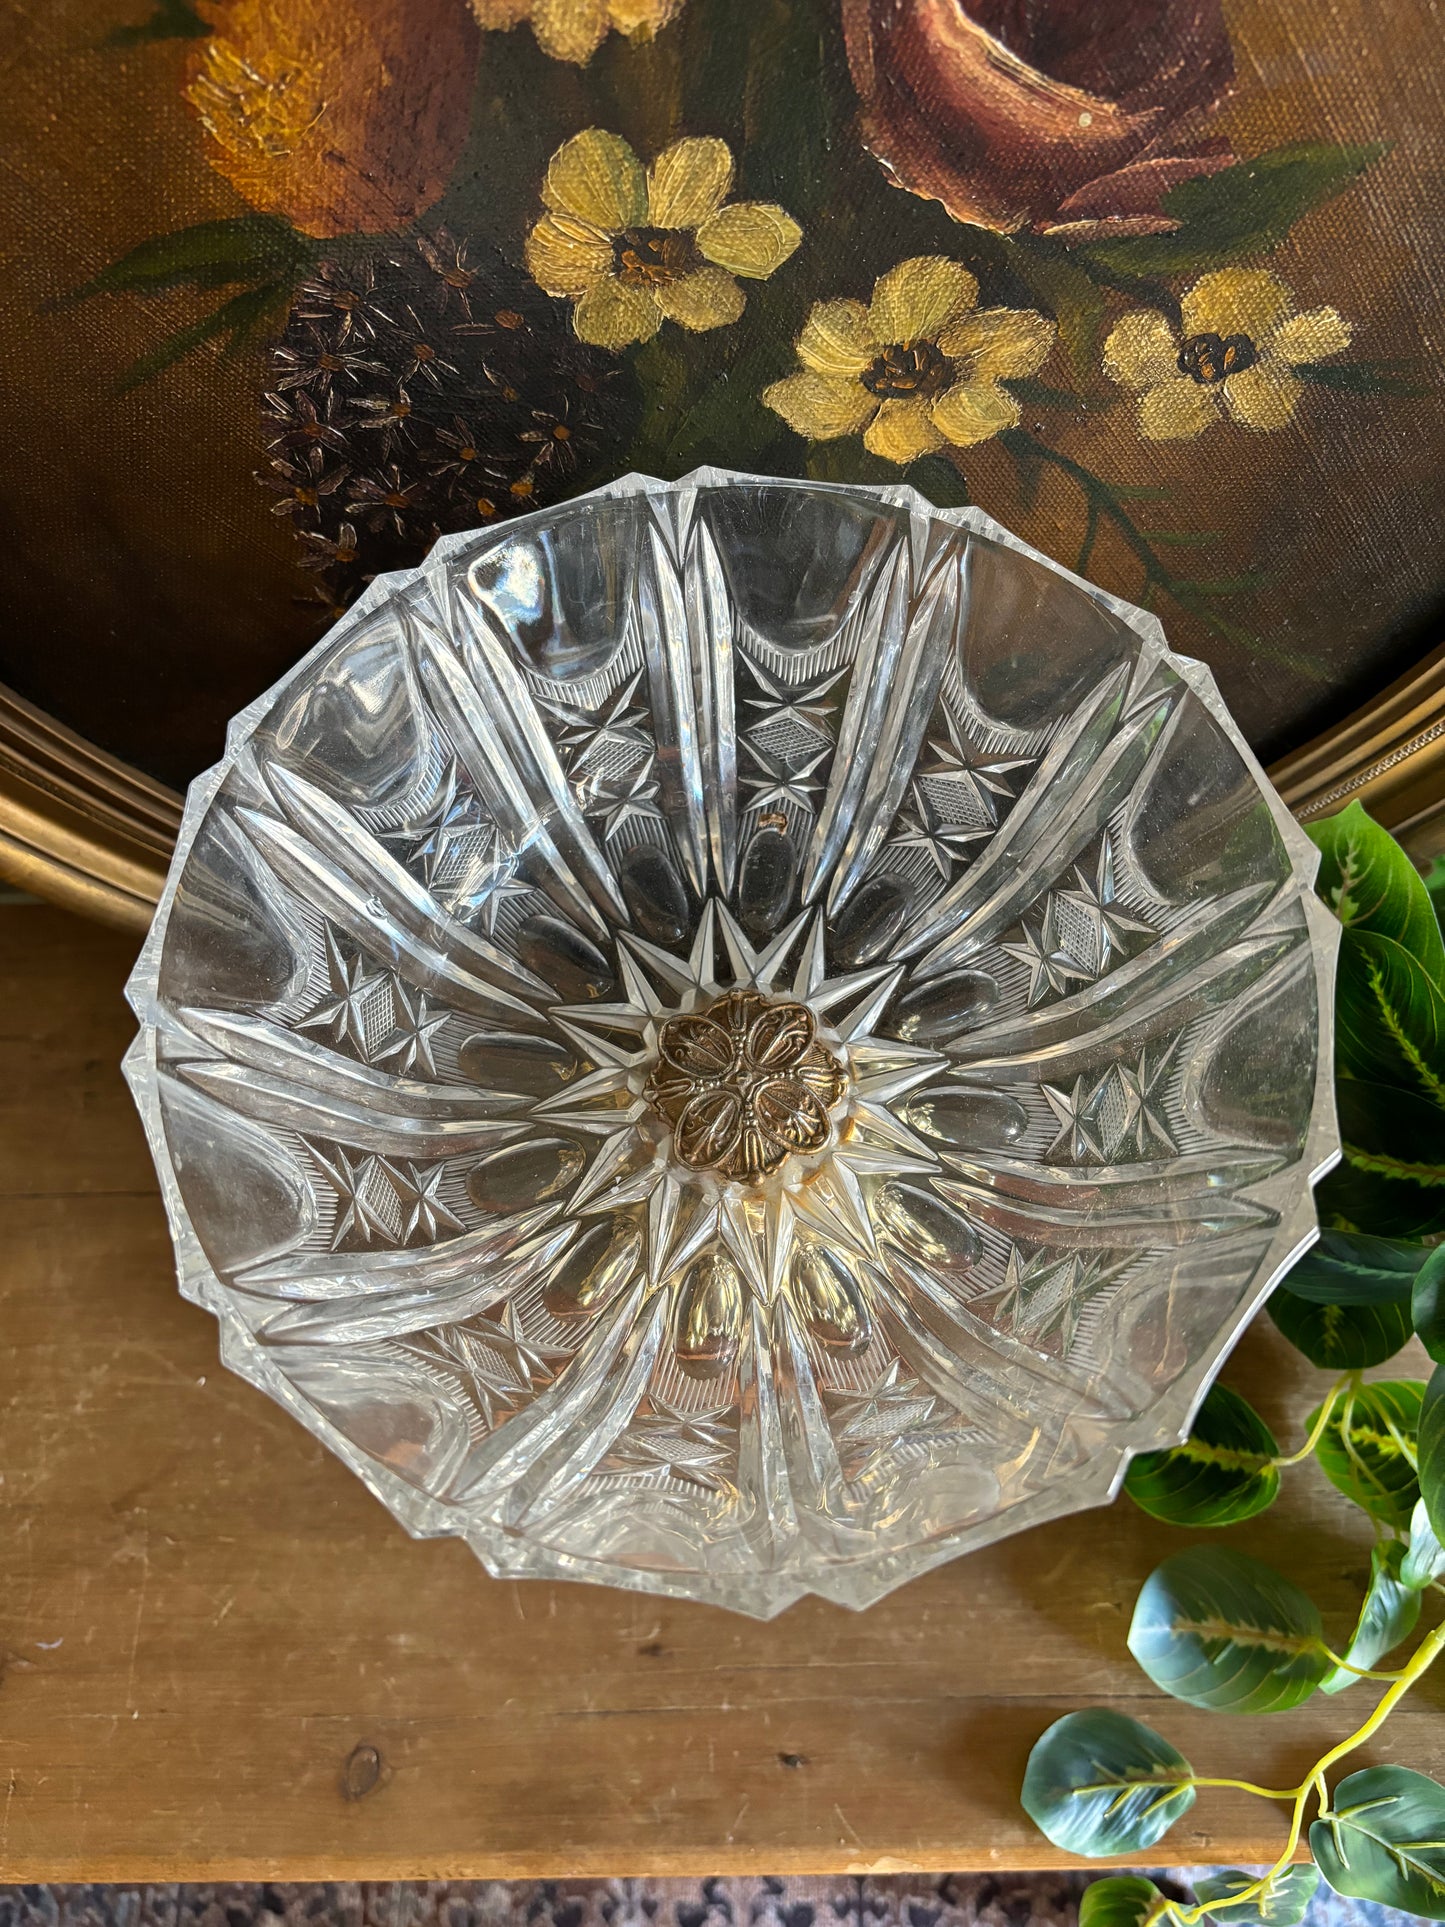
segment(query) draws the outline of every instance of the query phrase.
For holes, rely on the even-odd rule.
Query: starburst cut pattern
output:
[[[1277,840],[1231,833],[1274,807],[1156,633],[985,528],[898,494],[704,479],[675,487],[632,481],[547,523],[438,542],[422,579],[387,583],[254,715],[289,719],[233,730],[225,769],[189,805],[182,874],[134,980],[146,1032],[129,1062],[171,1203],[185,1291],[224,1316],[228,1360],[310,1420],[416,1532],[458,1531],[497,1572],[603,1579],[770,1613],[808,1589],[855,1606],[1016,1521],[1106,1497],[1128,1452],[1163,1443],[1308,1223],[1307,1174],[1326,1159],[1328,1121],[1306,1129],[1319,981],[1306,873],[1281,810]],[[1241,775],[1200,836],[1160,834],[1158,801],[1217,784],[1211,741]],[[1002,642],[1031,661],[1027,729],[988,712],[999,691]],[[452,310],[490,327],[460,251],[439,250]],[[365,358],[383,325],[359,282],[347,338]],[[321,386],[297,435],[327,450]]]
[[[1060,1127],[1045,1155],[1075,1162],[1110,1162],[1127,1153],[1139,1159],[1178,1154],[1165,1109],[1165,1088],[1179,1043],[1178,1037],[1165,1047],[1141,1052],[1134,1064],[1115,1064],[1096,1076],[1079,1075],[1067,1091],[1045,1083],[1041,1089]]]
[[[1028,1003],[1032,1009],[1050,994],[1063,995],[1074,985],[1095,981],[1135,947],[1157,935],[1152,925],[1122,908],[1117,899],[1114,851],[1108,834],[1103,835],[1092,875],[1076,866],[1073,887],[1048,892],[1036,925],[1024,918],[1019,939],[1000,946],[1029,970]]]
[[[1035,1345],[1045,1345],[1052,1339],[1065,1354],[1072,1347],[1081,1317],[1095,1298],[1118,1280],[1130,1260],[1111,1262],[1099,1255],[1060,1254],[1045,1249],[1024,1254],[1017,1246],[1010,1251],[1002,1284],[976,1298],[973,1308],[990,1316],[999,1328]]]

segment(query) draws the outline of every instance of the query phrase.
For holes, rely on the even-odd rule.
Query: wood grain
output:
[[[163,1215],[117,1063],[133,1027],[119,997],[133,941],[35,905],[0,911],[0,1513],[0,1880],[76,1879],[490,1877],[983,1868],[1064,1864],[1021,1815],[1015,1796],[1030,1742],[1061,1711],[1106,1702],[1154,1723],[1205,1771],[1287,1782],[1359,1716],[1371,1687],[1268,1720],[1217,1719],[1160,1698],[1128,1659],[1123,1640],[1136,1587],[1162,1553],[1185,1541],[1122,1504],[1032,1532],[920,1579],[861,1616],[809,1600],[764,1626],[713,1609],[564,1584],[494,1582],[457,1542],[411,1543],[357,1480],[276,1407],[218,1367],[212,1320],[177,1297]],[[1233,1534],[1233,1542],[1296,1570],[1343,1638],[1367,1571],[1367,1539],[1312,1468],[1301,1470],[1276,1511]],[[1152,1860],[1267,1860],[1283,1836],[1279,1813],[1246,1797],[1208,1792]],[[1288,1433],[1318,1381],[1266,1328],[1250,1334],[1229,1374]],[[1445,1769],[1438,1689],[1428,1686],[1363,1757]]]

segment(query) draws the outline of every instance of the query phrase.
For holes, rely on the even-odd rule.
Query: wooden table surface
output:
[[[1031,1532],[918,1579],[861,1616],[811,1599],[764,1626],[719,1610],[562,1583],[493,1581],[459,1542],[412,1542],[343,1466],[276,1406],[219,1367],[214,1321],[176,1295],[166,1229],[142,1135],[117,1068],[133,1025],[120,997],[134,943],[54,910],[21,904],[0,914],[0,1879],[355,1878],[956,1870],[1064,1864],[1018,1809],[1016,1793],[1031,1740],[1060,1712],[1105,1703],[1154,1723],[1203,1771],[1287,1783],[1361,1715],[1370,1686],[1267,1720],[1233,1720],[1190,1710],[1153,1692],[1124,1649],[1133,1597],[1151,1566],[1186,1536],[1147,1522],[1127,1501]],[[1313,1467],[1301,1468],[1277,1509],[1232,1534],[1233,1544],[1291,1565],[1342,1640],[1367,1573],[1367,1540]],[[1243,1796],[1208,1791],[1152,1860],[1251,1862],[1272,1857],[1283,1832],[1278,1811]],[[1228,1373],[1289,1434],[1317,1380],[1267,1327],[1250,1334]],[[1445,1724],[1435,1687],[1400,1713],[1363,1758],[1445,1769]]]

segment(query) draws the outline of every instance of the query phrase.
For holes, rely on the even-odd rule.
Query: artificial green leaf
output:
[[[1387,1176],[1368,1167],[1377,1160],[1374,1153],[1366,1152],[1359,1166],[1350,1161],[1348,1149],[1344,1158],[1316,1189],[1317,1204],[1324,1222],[1353,1231],[1416,1243],[1445,1233],[1445,1186],[1422,1184],[1404,1176]],[[1357,1080],[1344,1079],[1336,1087],[1337,1103],[1342,1089],[1359,1090]],[[1406,1092],[1388,1093],[1404,1104],[1424,1104]]]
[[[1365,1305],[1323,1304],[1307,1301],[1282,1285],[1275,1290],[1266,1304],[1269,1317],[1289,1342],[1318,1368],[1335,1371],[1363,1369],[1383,1362],[1401,1349],[1412,1336],[1408,1305],[1397,1300]]]
[[[1380,144],[1341,146],[1319,143],[1299,143],[1277,148],[1214,174],[1179,183],[1163,198],[1163,213],[1181,223],[1177,232],[1112,241],[1079,251],[1106,266],[1135,275],[1154,276],[1192,272],[1276,248],[1287,236],[1294,223],[1316,206],[1339,194],[1387,150]]]
[[[1430,1524],[1438,1538],[1445,1542],[1445,1365],[1437,1366],[1427,1386],[1419,1418],[1417,1436],[1418,1474],[1422,1497]]]
[[[1429,1192],[1445,1191],[1445,1106],[1430,1094],[1350,1076],[1339,1079],[1336,1096],[1344,1159],[1351,1171]],[[1426,1203],[1438,1205],[1445,1201],[1435,1197]]]
[[[1137,1602],[1128,1640],[1129,1649],[1151,1680],[1165,1691],[1196,1706],[1239,1713],[1282,1711],[1306,1700],[1331,1668],[1318,1609],[1302,1590],[1268,1566],[1223,1546],[1196,1546],[1167,1558],[1146,1581]]]
[[[1445,1362],[1445,1246],[1439,1246],[1430,1254],[1414,1279],[1411,1302],[1411,1317],[1414,1328],[1430,1356],[1438,1364]]]
[[[1278,1444],[1266,1424],[1242,1396],[1230,1388],[1216,1382],[1197,1413],[1188,1439],[1178,1446],[1134,1458],[1123,1482],[1126,1493],[1149,1515],[1175,1525],[1201,1527],[1225,1526],[1255,1515],[1271,1505],[1279,1490],[1279,1473],[1272,1461],[1278,1456]]]
[[[1166,1740],[1141,1723],[1106,1708],[1068,1714],[1049,1727],[1032,1748],[1023,1784],[1022,1805],[1050,1842],[1065,1851],[1088,1857],[1140,1852],[1156,1843],[1194,1804],[1193,1768]]]
[[[1378,1543],[1371,1554],[1371,1581],[1351,1640],[1342,1657],[1349,1664],[1333,1670],[1321,1684],[1322,1692],[1335,1694],[1358,1682],[1360,1674],[1348,1668],[1371,1669],[1410,1634],[1418,1621],[1421,1603],[1419,1591],[1406,1582],[1401,1571],[1407,1551],[1402,1541]]]
[[[1423,1498],[1416,1505],[1411,1515],[1410,1536],[1405,1550],[1400,1573],[1401,1582],[1412,1590],[1422,1590],[1445,1573],[1445,1549],[1431,1524],[1427,1507]]]
[[[1241,1869],[1220,1870],[1195,1883],[1197,1899],[1209,1908],[1210,1917],[1224,1927],[1253,1927],[1253,1923],[1262,1923],[1264,1927],[1297,1927],[1303,1920],[1320,1882],[1319,1869],[1308,1864],[1288,1867],[1265,1882],[1262,1890],[1251,1899],[1237,1903],[1230,1897],[1258,1885],[1259,1877]]]
[[[1286,1276],[1290,1294],[1314,1304],[1360,1305],[1381,1302],[1407,1302],[1413,1281],[1426,1254],[1419,1244],[1327,1229]]]
[[[1434,1919],[1445,1919],[1445,1788],[1423,1774],[1395,1766],[1379,1766],[1351,1774],[1336,1788],[1329,1812],[1313,1823],[1310,1830],[1310,1847],[1323,1876],[1338,1893]]]
[[[1386,1526],[1407,1529],[1414,1506],[1421,1496],[1416,1467],[1417,1440],[1424,1386],[1419,1381],[1399,1380],[1357,1385],[1338,1402],[1320,1438],[1316,1454],[1322,1470],[1340,1492]],[[1312,1431],[1323,1408],[1316,1408],[1307,1421]]]
[[[196,224],[146,241],[124,254],[66,299],[74,301],[105,292],[158,290],[186,282],[202,288],[289,278],[313,259],[318,244],[299,234],[281,217],[257,213]]]
[[[1079,1901],[1078,1927],[1141,1927],[1156,1907],[1162,1907],[1164,1897],[1152,1881],[1138,1875],[1120,1875],[1096,1880],[1086,1887]]]
[[[1375,932],[1401,943],[1436,982],[1445,988],[1445,942],[1424,882],[1402,847],[1355,802],[1335,815],[1307,824],[1305,829],[1322,854],[1315,887],[1318,894],[1347,927]]]
[[[1445,994],[1412,953],[1396,940],[1369,930],[1346,926],[1341,936],[1336,995],[1336,1063],[1343,1076],[1394,1086],[1445,1106]]]
[[[1437,915],[1445,928],[1445,857],[1437,855],[1424,875],[1423,881]]]

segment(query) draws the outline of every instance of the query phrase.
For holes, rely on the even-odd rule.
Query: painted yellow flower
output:
[[[682,138],[661,152],[646,170],[625,139],[593,127],[568,140],[552,157],[541,193],[549,211],[530,233],[525,249],[529,272],[547,293],[575,298],[574,327],[581,340],[615,350],[650,338],[667,318],[698,332],[737,321],[746,303],[736,277],[766,279],[794,252],[802,235],[799,226],[780,206],[758,202],[724,204],[733,180],[733,159],[725,142],[714,138]]]
[[[586,65],[611,29],[635,39],[648,39],[674,18],[680,10],[684,0],[471,0],[472,11],[483,29],[508,29],[528,21],[541,48],[552,58]]]
[[[803,370],[771,385],[761,399],[799,433],[817,441],[861,433],[870,452],[901,465],[950,443],[966,447],[986,440],[1019,422],[1020,404],[1001,383],[1035,373],[1047,358],[1055,338],[1054,324],[1034,310],[978,309],[978,282],[963,265],[941,257],[918,257],[902,262],[875,282],[871,304],[840,298],[815,305],[796,344]]]
[[[1225,269],[1202,276],[1181,298],[1182,332],[1176,333],[1158,311],[1141,309],[1122,316],[1104,344],[1104,369],[1112,380],[1137,393],[1140,431],[1154,440],[1193,438],[1225,414],[1252,430],[1281,429],[1293,419],[1304,386],[1295,369],[1343,351],[1351,340],[1351,327],[1332,306],[1298,314],[1290,288],[1268,270]]]

